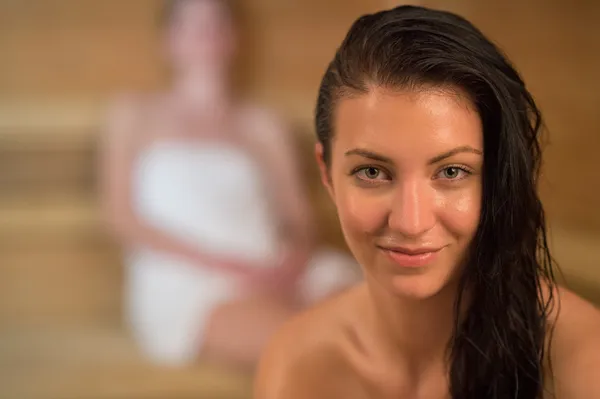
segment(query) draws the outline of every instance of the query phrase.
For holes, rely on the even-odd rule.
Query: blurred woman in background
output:
[[[272,332],[298,309],[333,293],[358,279],[350,256],[332,251],[315,252],[311,211],[303,187],[290,134],[284,125],[268,111],[235,98],[231,85],[231,69],[237,46],[231,6],[220,0],[176,0],[167,2],[165,41],[173,76],[171,87],[165,93],[149,95],[136,94],[124,95],[112,106],[104,146],[103,172],[104,206],[111,224],[127,252],[127,316],[136,338],[147,355],[161,363],[180,365],[195,361],[198,357],[233,365],[252,366]]]

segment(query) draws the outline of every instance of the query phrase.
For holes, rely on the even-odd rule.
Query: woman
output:
[[[166,45],[173,72],[171,89],[161,94],[124,96],[113,106],[104,143],[103,182],[104,205],[110,222],[127,252],[127,317],[136,338],[145,354],[160,364],[186,365],[200,358],[234,366],[253,367],[272,332],[298,309],[334,292],[355,281],[351,258],[333,251],[314,251],[313,230],[290,135],[269,112],[237,100],[232,94],[230,72],[236,45],[231,10],[223,0],[181,0],[167,2]]]
[[[417,7],[405,6],[361,17],[354,23],[326,72],[321,85],[316,109],[317,155],[323,181],[337,207],[346,241],[363,269],[365,282],[293,319],[278,333],[262,359],[256,385],[256,399],[335,398],[377,398],[534,399],[555,397],[569,399],[600,398],[600,316],[598,310],[566,290],[555,286],[547,243],[544,213],[535,188],[541,153],[538,140],[542,117],[520,77],[503,55],[471,23],[454,14]]]

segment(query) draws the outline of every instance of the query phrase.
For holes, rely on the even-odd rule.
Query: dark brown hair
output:
[[[520,76],[500,50],[466,19],[452,13],[412,6],[401,6],[396,8],[361,17],[355,22],[325,72],[318,95],[315,120],[318,139],[323,146],[325,162],[331,162],[331,143],[335,134],[334,117],[337,102],[345,96],[367,93],[373,87],[408,90],[431,86],[458,88],[469,94],[482,120],[484,139],[483,194],[479,225],[462,278],[455,306],[455,328],[449,347],[450,391],[454,399],[541,399],[544,386],[544,365],[547,358],[554,283],[553,264],[547,242],[545,214],[536,189],[541,159],[539,136],[542,123],[541,114]],[[471,300],[466,315],[459,317],[459,311],[466,289]]]

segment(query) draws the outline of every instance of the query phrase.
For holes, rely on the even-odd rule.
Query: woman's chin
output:
[[[419,275],[403,275],[393,276],[389,282],[389,285],[393,294],[398,297],[415,300],[426,300],[436,296],[446,287],[448,282],[446,281],[427,274],[423,274]]]

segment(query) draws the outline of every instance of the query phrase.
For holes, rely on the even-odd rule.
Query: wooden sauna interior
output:
[[[186,370],[166,370],[148,364],[141,358],[123,326],[121,306],[123,272],[118,249],[104,228],[96,195],[97,142],[102,134],[103,114],[107,103],[120,91],[159,89],[167,77],[161,58],[157,16],[159,0],[0,0],[0,235],[0,398],[121,399],[195,398],[224,399],[249,398],[250,377],[204,366]],[[549,218],[552,248],[569,287],[600,305],[600,147],[600,2],[589,0],[427,0],[414,3],[456,11],[473,20],[507,52],[524,76],[545,115],[549,141],[547,146],[541,192]],[[277,109],[294,126],[305,164],[306,178],[319,213],[323,240],[342,246],[332,208],[317,181],[311,155],[313,137],[311,116],[319,80],[327,62],[352,21],[359,15],[400,2],[367,0],[245,0],[240,2],[243,51],[240,62],[240,75],[249,95]]]

